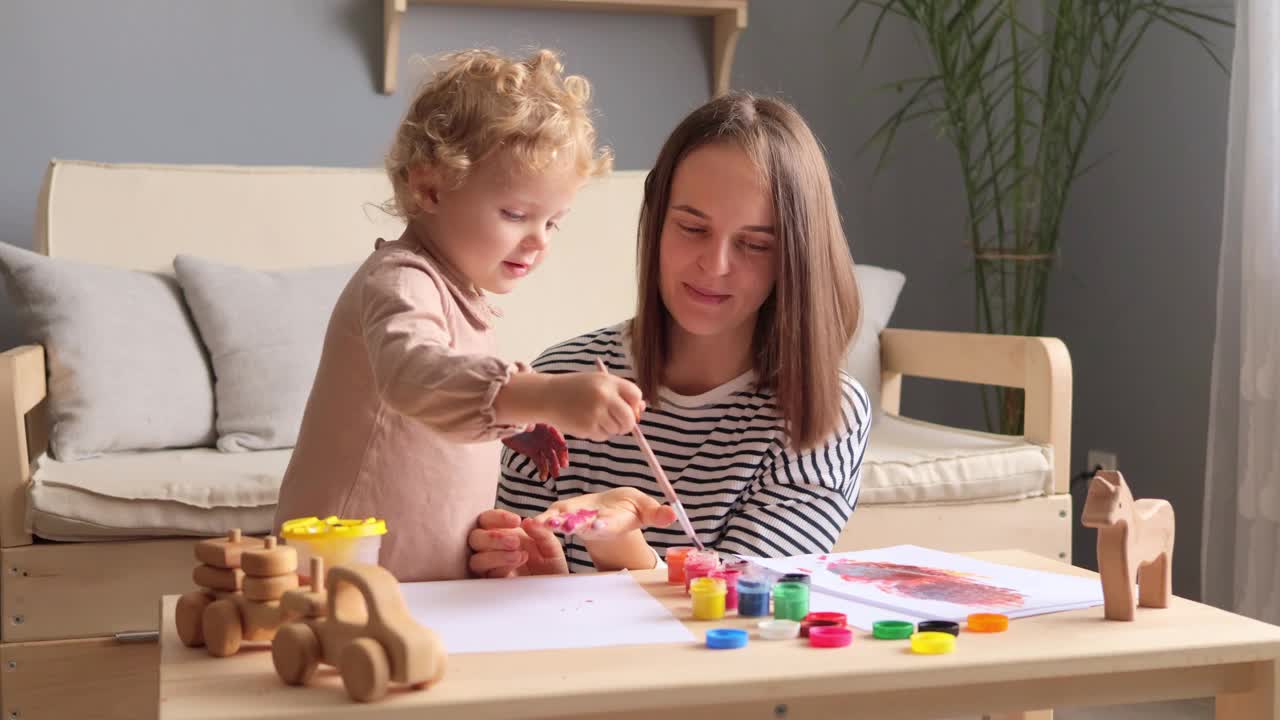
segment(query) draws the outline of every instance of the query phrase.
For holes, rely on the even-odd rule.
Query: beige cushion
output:
[[[925,504],[1009,500],[1039,496],[1052,493],[1052,452],[1050,448],[1025,442],[1020,438],[952,428],[884,413],[876,419],[863,463],[862,487],[859,502],[870,504]]]
[[[404,224],[376,207],[392,195],[383,170],[360,168],[114,164],[58,160],[49,166],[37,219],[37,249],[51,256],[123,268],[171,273],[173,258],[183,253],[226,264],[259,269],[307,268],[363,261],[373,249],[376,237],[398,238]],[[530,361],[550,345],[632,316],[635,304],[635,235],[645,171],[617,171],[584,187],[552,241],[550,252],[542,266],[512,294],[494,299],[505,315],[498,328],[498,350],[505,358]]]
[[[37,218],[37,250],[49,255],[122,268],[171,273],[175,255],[190,254],[229,264],[265,269],[334,265],[361,260],[372,250],[375,237],[398,237],[404,224],[376,208],[390,196],[390,185],[381,169],[192,165],[115,164],[56,160],[48,168]]]
[[[30,488],[28,530],[50,540],[84,541],[178,535],[211,536],[238,527],[247,532],[269,532],[279,487],[291,451],[285,450],[227,454],[208,449],[119,454],[73,463],[56,462],[46,457],[39,458]],[[1026,498],[1045,494],[1050,486],[1051,463],[1048,450],[1016,439],[951,429],[886,414],[877,421],[864,463],[860,504],[943,504]]]
[[[40,537],[53,540],[95,540],[180,535],[216,535],[237,526],[246,532],[261,533],[271,530],[279,486],[290,456],[290,450],[229,454],[207,449],[115,454],[77,462],[58,462],[44,455],[37,460],[29,490],[27,529]]]

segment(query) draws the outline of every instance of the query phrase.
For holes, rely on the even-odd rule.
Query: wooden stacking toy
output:
[[[204,646],[211,656],[222,657],[235,654],[244,642],[270,641],[280,626],[292,618],[282,607],[280,601],[286,592],[298,586],[296,551],[290,547],[278,545],[275,537],[258,538],[244,537],[237,528],[224,537],[200,541],[195,545],[195,555],[200,564],[193,570],[193,581],[202,588],[180,596],[175,613],[175,622],[179,638],[188,647]]]

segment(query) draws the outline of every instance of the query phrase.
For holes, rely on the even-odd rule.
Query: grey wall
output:
[[[50,156],[122,161],[376,165],[406,101],[414,73],[409,56],[480,45],[512,50],[541,44],[561,48],[570,70],[586,74],[595,84],[603,138],[615,147],[621,168],[647,168],[666,134],[686,111],[708,98],[709,27],[695,19],[575,13],[420,7],[409,10],[402,38],[400,93],[378,94],[381,4],[364,0],[232,0],[182,4],[151,0],[11,0],[0,5],[0,239],[29,247],[39,180]],[[1227,80],[1182,39],[1159,31],[1146,43],[1092,150],[1115,154],[1080,183],[1066,229],[1047,330],[1068,342],[1075,366],[1074,467],[1082,468],[1088,447],[1112,449],[1140,494],[1170,497],[1180,514],[1176,591],[1198,595],[1198,544],[1225,134]],[[887,24],[878,51],[859,72],[869,18],[836,27],[848,0],[754,0],[732,73],[735,87],[783,95],[798,106],[827,148],[846,225],[857,261],[902,269],[909,278],[893,320],[900,327],[971,330],[974,303],[969,261],[962,239],[963,201],[952,151],[921,125],[901,135],[891,165],[872,181],[873,157],[856,151],[896,101],[873,87],[925,70],[923,56],[902,26]],[[979,398],[973,389],[908,380],[903,412],[942,422],[979,426]],[[16,344],[20,337],[7,304],[0,308],[0,348]],[[1078,562],[1093,564],[1092,533],[1080,531],[1075,545]],[[1214,35],[1229,57],[1230,32]]]
[[[1050,295],[1049,331],[1062,337],[1071,350],[1076,377],[1073,467],[1083,469],[1090,447],[1117,452],[1119,467],[1138,497],[1166,497],[1176,509],[1178,542],[1174,565],[1175,593],[1199,597],[1200,553],[1210,375],[1216,318],[1217,272],[1221,234],[1229,78],[1188,39],[1170,30],[1154,31],[1136,55],[1126,84],[1094,139],[1091,154],[1114,153],[1080,181],[1063,230],[1061,264]],[[1094,532],[1081,531],[1074,536],[1077,563],[1094,563]],[[1229,28],[1209,32],[1229,66],[1234,35]],[[1200,3],[1197,8],[1231,18],[1231,3]]]

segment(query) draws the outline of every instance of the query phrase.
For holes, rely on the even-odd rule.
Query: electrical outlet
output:
[[[1090,450],[1087,455],[1087,469],[1091,474],[1095,468],[1100,467],[1105,470],[1116,470],[1118,467],[1118,462],[1117,455],[1113,452],[1101,450]]]

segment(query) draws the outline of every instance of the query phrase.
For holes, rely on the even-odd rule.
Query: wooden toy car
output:
[[[286,611],[305,618],[282,626],[272,642],[272,657],[278,675],[287,685],[306,685],[321,663],[337,666],[350,698],[363,703],[384,697],[391,680],[421,690],[444,677],[447,656],[442,642],[434,632],[416,622],[409,613],[394,575],[377,565],[356,564],[331,568],[326,579],[321,559],[312,557],[312,589],[289,591],[281,602]]]

